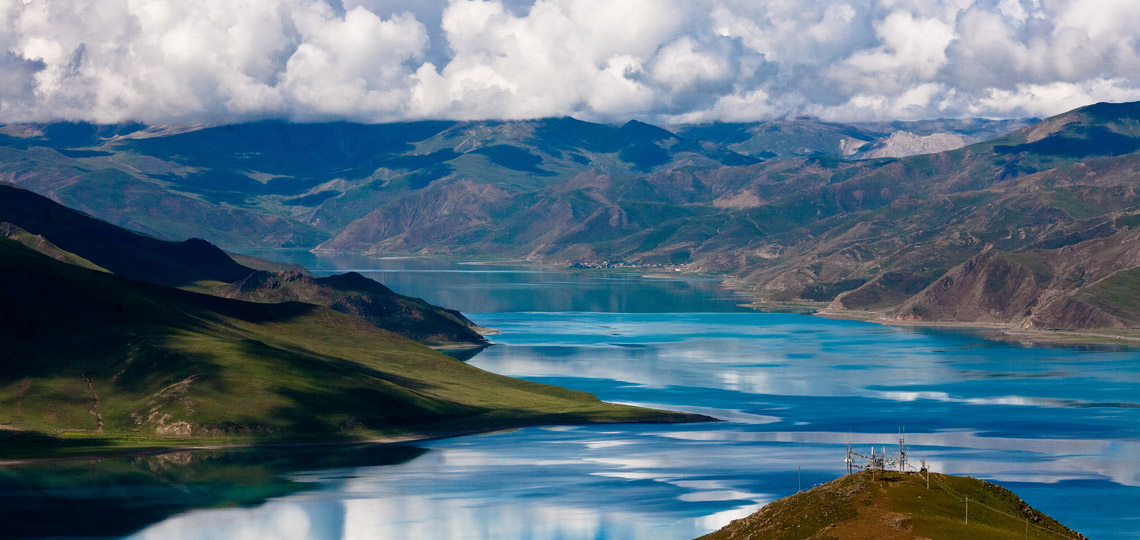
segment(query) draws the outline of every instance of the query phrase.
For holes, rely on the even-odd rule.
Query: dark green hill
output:
[[[231,282],[242,279],[252,271],[234,261],[222,250],[200,239],[193,239],[180,242],[170,242],[131,232],[67,208],[33,192],[0,183],[0,222],[10,223],[34,235],[41,236],[62,250],[78,255],[113,273],[132,279],[176,287],[187,286],[203,281]]]
[[[926,480],[920,474],[880,473],[874,481],[869,471],[846,476],[806,491],[770,503],[751,516],[735,521],[720,530],[705,536],[700,540],[797,540],[820,539],[851,540],[908,540],[919,538],[934,540],[1000,539],[1017,540],[1025,538],[1083,540],[1084,537],[1029,506],[1011,492],[994,484],[972,478],[933,474],[928,489]],[[967,523],[967,497],[969,504]]]
[[[207,442],[323,441],[356,440],[387,436],[451,434],[546,423],[693,420],[697,417],[601,403],[591,395],[504,377],[481,371],[354,317],[309,304],[293,302],[276,304],[242,302],[146,284],[60,262],[0,237],[0,305],[0,344],[5,358],[0,367],[0,447],[7,458],[33,447],[85,452],[136,447],[192,445]]]
[[[478,347],[488,344],[474,325],[460,313],[431,305],[419,299],[399,295],[380,284],[357,274],[315,279],[296,270],[259,271],[237,262],[228,254],[205,241],[196,239],[180,242],[170,242],[131,232],[67,208],[37,194],[12,186],[0,184],[0,236],[7,236],[58,260],[109,272],[138,281],[187,289],[256,302],[281,302],[298,301],[329,307],[340,312],[360,316],[379,327],[432,346]],[[262,265],[267,262],[244,258],[252,264]]]

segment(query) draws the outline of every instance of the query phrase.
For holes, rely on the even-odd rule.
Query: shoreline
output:
[[[916,321],[886,318],[881,311],[863,311],[836,309],[827,307],[814,311],[811,315],[823,318],[841,320],[854,320],[889,326],[923,328],[946,328],[968,330],[976,330],[985,337],[997,341],[1017,343],[1028,346],[1072,346],[1079,345],[1140,347],[1140,329],[1045,330],[1022,327],[1013,323],[991,322],[941,321]]]
[[[630,424],[674,424],[723,422],[723,420],[701,414],[654,409],[633,405],[638,408],[655,411],[660,414],[638,420],[626,420],[622,419],[591,421],[587,420],[556,422],[544,422],[539,419],[534,421],[494,427],[445,430],[438,433],[420,433],[371,437],[351,440],[319,441],[295,440],[192,444],[184,446],[143,446],[137,449],[109,449],[105,452],[84,454],[14,459],[0,459],[0,468],[73,461],[88,461],[106,459],[157,456],[181,452],[196,452],[216,450],[239,450],[263,448],[306,448],[343,447],[363,445],[395,445],[505,432],[534,427],[577,426]],[[24,431],[0,426],[0,430],[12,433],[28,433]]]

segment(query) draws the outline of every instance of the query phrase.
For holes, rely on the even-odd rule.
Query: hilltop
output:
[[[929,490],[923,474],[890,472],[879,473],[873,481],[871,472],[865,471],[841,478],[768,504],[750,516],[737,520],[699,540],[803,540],[812,539],[865,540],[917,539],[942,540],[987,538],[1017,540],[1025,538],[1083,540],[1084,536],[1071,530],[1026,504],[1012,492],[991,483],[976,479],[932,473]],[[968,524],[965,499],[969,499]]]

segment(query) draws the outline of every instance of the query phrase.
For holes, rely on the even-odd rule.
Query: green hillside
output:
[[[849,540],[911,540],[917,538],[936,540],[1008,539],[1019,540],[1026,538],[1083,540],[1084,537],[1029,506],[1011,492],[994,484],[972,478],[933,474],[928,486],[923,475],[892,472],[880,473],[873,480],[871,472],[859,472],[768,504],[756,512],[700,539],[705,540],[797,540],[820,539]]]
[[[460,313],[432,305],[422,300],[397,294],[381,284],[357,274],[313,278],[300,269],[290,268],[249,257],[233,256],[200,239],[171,242],[132,232],[70,209],[33,192],[0,183],[0,233],[54,259],[94,269],[104,270],[133,280],[250,301],[275,303],[296,301],[319,305],[361,317],[374,325],[428,345],[450,347],[481,347],[488,344],[475,325]],[[270,269],[256,270],[247,264]]]
[[[0,304],[0,340],[5,354],[0,376],[1,457],[40,456],[46,451],[77,453],[155,446],[199,445],[205,442],[328,441],[453,434],[536,424],[634,421],[689,421],[699,417],[602,403],[589,394],[489,374],[354,317],[304,303],[263,304],[236,301],[135,282],[120,277],[59,262],[5,238],[0,238]]]

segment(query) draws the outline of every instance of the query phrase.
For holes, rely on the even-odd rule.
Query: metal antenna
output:
[[[848,476],[852,473],[854,462],[853,454],[852,445],[850,441],[850,434],[848,434],[846,444],[846,453],[845,462]]]
[[[885,445],[881,449],[872,445],[869,454],[863,454],[856,452],[853,448],[851,433],[846,434],[845,453],[844,460],[848,474],[852,474],[855,469],[872,471],[872,480],[876,480],[880,473],[885,473],[888,468],[893,470],[896,466],[901,474],[906,474],[911,466],[909,459],[909,451],[905,441],[905,426],[899,426],[899,449],[897,454],[889,454]],[[925,458],[922,462],[922,470],[919,470],[920,476],[925,472],[928,490],[929,488],[929,471]],[[856,458],[860,460],[857,464]]]

